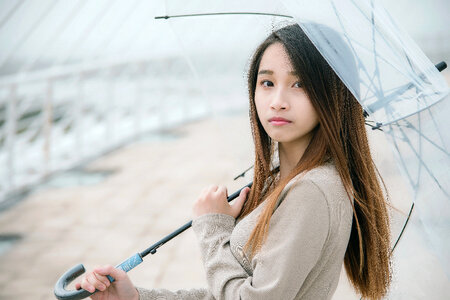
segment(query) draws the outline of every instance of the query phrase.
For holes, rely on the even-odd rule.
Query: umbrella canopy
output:
[[[297,22],[338,75],[358,100],[373,121],[373,128],[382,130],[390,142],[381,155],[387,156],[393,155],[407,188],[401,193],[393,189],[389,191],[394,196],[392,202],[400,206],[407,201],[412,212],[409,222],[394,254],[394,282],[390,297],[424,297],[439,298],[449,293],[450,257],[449,227],[450,215],[450,180],[449,176],[450,160],[448,144],[450,140],[448,115],[449,111],[449,87],[441,74],[408,35],[395,22],[386,10],[376,1],[334,1],[330,0],[300,1],[285,0],[281,1],[233,1],[204,3],[200,1],[192,1],[182,7],[177,6],[175,1],[166,1],[166,12],[170,23],[180,42],[190,66],[208,98],[218,105],[246,102],[245,71],[251,55],[258,45],[271,31],[290,23]],[[398,182],[400,177],[397,170],[384,172],[381,166],[381,172],[388,184]],[[393,211],[393,223],[403,224],[407,218],[407,213],[397,214]],[[402,226],[393,226],[393,241],[398,240]],[[357,73],[353,72],[349,64],[356,66]],[[344,41],[345,45],[341,45],[338,40]]]

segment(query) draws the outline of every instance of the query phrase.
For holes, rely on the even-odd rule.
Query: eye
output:
[[[273,82],[272,82],[268,80],[263,80],[260,82],[260,86],[261,85],[264,87],[272,87],[274,86]]]
[[[302,88],[302,84],[298,81],[294,83],[293,87],[296,88]]]

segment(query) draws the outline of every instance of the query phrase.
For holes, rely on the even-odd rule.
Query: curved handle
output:
[[[78,264],[67,271],[62,275],[55,285],[54,289],[54,293],[57,299],[66,300],[74,300],[83,299],[93,294],[83,289],[69,291],[65,289],[67,285],[71,283],[72,281],[85,272],[84,264]],[[136,253],[115,267],[116,269],[120,269],[126,272],[130,271],[132,269],[141,263],[143,260],[140,254]],[[108,275],[109,282],[114,282],[114,278]],[[98,291],[96,290],[94,293]]]
[[[65,289],[67,285],[71,283],[72,281],[85,272],[85,268],[84,268],[83,264],[78,264],[67,271],[62,275],[55,285],[54,289],[54,293],[57,299],[66,300],[74,300],[83,299],[93,294],[88,291],[83,289],[69,291]]]

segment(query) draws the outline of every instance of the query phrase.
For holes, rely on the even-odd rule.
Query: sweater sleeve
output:
[[[139,300],[182,300],[180,299],[187,300],[212,300],[214,299],[210,292],[206,289],[198,289],[184,290],[172,291],[165,289],[147,289],[136,287],[139,294]]]
[[[201,216],[194,220],[193,227],[199,241],[206,273],[209,291],[215,299],[294,299],[306,278],[320,257],[323,248],[328,237],[330,220],[328,204],[324,194],[311,180],[303,179],[295,184],[275,211],[271,219],[267,238],[259,253],[255,255],[251,262],[253,269],[253,276],[248,275],[233,255],[230,248],[230,237],[236,222],[233,217],[221,214],[210,214]]]

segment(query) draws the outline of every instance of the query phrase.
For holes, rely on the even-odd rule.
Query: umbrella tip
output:
[[[442,61],[435,65],[435,66],[439,71],[440,72],[441,72],[448,67],[447,66],[447,65],[445,61]]]

